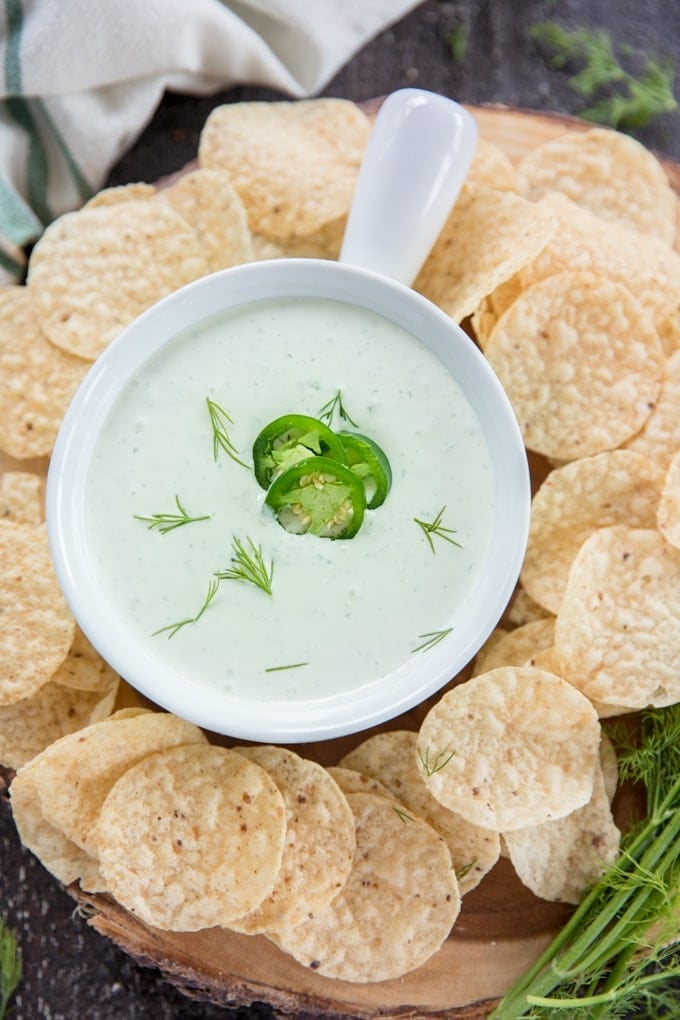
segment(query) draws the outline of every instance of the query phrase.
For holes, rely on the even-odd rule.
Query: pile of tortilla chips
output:
[[[535,491],[528,548],[520,583],[500,626],[481,649],[466,679],[454,680],[426,714],[418,731],[390,728],[357,737],[357,746],[330,768],[291,750],[272,746],[217,747],[198,727],[138,701],[77,630],[52,571],[43,514],[43,475],[64,411],[91,363],[140,312],[168,293],[209,272],[257,259],[294,256],[336,259],[370,122],[355,105],[338,99],[299,102],[234,104],[215,109],[203,129],[196,166],[159,191],[147,183],[109,189],[48,227],[29,258],[27,284],[0,289],[0,447],[5,453],[0,488],[1,609],[4,623],[0,654],[0,763],[17,771],[10,790],[14,816],[22,840],[61,882],[111,894],[145,924],[175,932],[217,927],[266,936],[301,964],[330,978],[361,982],[394,979],[424,964],[446,941],[466,895],[507,855],[521,881],[539,897],[572,903],[617,855],[620,837],[610,808],[617,784],[616,754],[599,720],[680,701],[680,261],[676,233],[677,200],[658,161],[639,144],[608,130],[573,131],[530,152],[519,166],[482,138],[464,189],[414,286],[472,334],[510,395],[530,456]]]

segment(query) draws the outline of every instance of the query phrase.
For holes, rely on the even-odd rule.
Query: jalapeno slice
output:
[[[362,480],[365,490],[368,509],[374,509],[382,505],[391,487],[392,475],[390,464],[386,454],[374,440],[360,433],[340,431],[335,433],[344,446],[348,464],[352,471]]]
[[[314,455],[327,457],[346,465],[347,459],[343,444],[329,427],[323,422],[313,417],[299,414],[287,414],[274,420],[264,427],[256,438],[253,447],[254,472],[259,485],[265,489],[282,473],[296,463]]]
[[[347,465],[323,456],[312,456],[289,467],[273,481],[268,491],[265,502],[274,512],[279,524],[291,533],[302,534],[309,532],[320,537],[335,539],[348,539],[354,536],[361,526],[366,504],[363,483]]]

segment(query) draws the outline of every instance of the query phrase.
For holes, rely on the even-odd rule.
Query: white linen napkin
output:
[[[266,85],[297,98],[316,94],[367,41],[416,6],[420,0],[6,0],[0,18],[0,65],[4,71],[0,87],[0,283],[12,282],[23,275],[21,248],[36,239],[52,218],[77,207],[100,188],[114,162],[131,146],[152,116],[166,89],[202,96],[239,84]]]

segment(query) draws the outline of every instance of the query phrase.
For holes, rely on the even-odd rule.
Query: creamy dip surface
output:
[[[464,394],[434,354],[408,333],[381,316],[342,302],[302,298],[249,304],[178,336],[144,366],[119,397],[97,440],[86,486],[86,535],[97,574],[127,629],[171,670],[198,686],[208,685],[244,702],[311,700],[384,682],[413,658],[426,635],[450,628],[458,606],[469,596],[490,540],[495,495],[490,457],[480,426]],[[358,430],[374,439],[387,453],[393,472],[392,488],[383,506],[366,512],[361,529],[353,539],[337,540],[288,533],[277,523],[252,472],[219,451],[216,462],[206,397],[218,403],[232,418],[229,435],[242,460],[252,466],[252,443],[268,422],[287,413],[315,415],[338,391]],[[233,537],[260,545],[265,562],[274,566],[272,596],[243,580],[224,580],[202,617],[173,634],[153,632],[198,614],[215,572],[230,568]],[[208,520],[187,524],[163,535],[134,517],[176,512],[176,496],[191,516],[210,515]],[[459,548],[433,534],[434,554],[415,517],[432,523],[443,506],[442,525],[454,530]],[[334,417],[330,427],[352,430],[353,426]]]

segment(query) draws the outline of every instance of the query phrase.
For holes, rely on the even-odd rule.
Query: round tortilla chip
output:
[[[105,687],[89,692],[70,689],[52,681],[45,684],[27,699],[8,705],[0,706],[0,763],[16,770],[24,765],[58,739],[83,728],[110,715],[114,704],[118,686],[118,677],[112,676]]]
[[[680,549],[680,448],[669,465],[665,478],[657,515],[657,524],[659,529],[669,543]]]
[[[281,864],[286,828],[284,801],[272,779],[259,765],[226,748],[192,743],[152,754],[125,772],[114,785],[104,803],[97,825],[97,844],[102,876],[121,905],[147,923],[163,930],[194,931],[219,925],[224,926],[254,909],[273,888]]]
[[[521,294],[524,288],[519,272],[499,285],[482,300],[472,316],[471,321],[477,342],[481,349],[485,350],[489,339],[499,318]]]
[[[197,233],[202,251],[212,272],[253,261],[254,253],[245,207],[226,174],[220,171],[206,168],[201,168],[182,176],[172,184],[158,192],[159,201],[168,203]]]
[[[613,449],[634,435],[645,423],[658,396],[663,372],[663,358],[658,335],[642,306],[623,286],[588,273],[560,273],[526,289],[499,320],[487,344],[486,356],[509,395],[528,448],[549,457],[570,460]]]
[[[536,204],[529,203],[512,192],[480,188],[466,183],[414,284],[414,288],[441,308],[457,322],[474,312],[484,297],[534,259],[545,246],[554,232],[556,221],[549,211]]]
[[[311,234],[279,239],[275,241],[258,234],[253,235],[254,259],[259,260],[282,258],[317,258],[337,261],[339,257],[348,216],[344,215],[327,223]]]
[[[547,618],[551,615],[546,609],[535,602],[522,586],[518,584],[500,622],[500,626],[507,629],[518,627],[535,620]]]
[[[116,781],[131,767],[156,752],[181,745],[208,743],[199,727],[168,713],[144,712],[122,718],[120,713],[63,738],[45,750],[34,773],[34,781],[42,800],[45,817],[69,839],[93,857],[97,858],[96,825],[101,806]]]
[[[641,234],[615,223],[608,222],[576,204],[560,193],[552,193],[538,203],[555,219],[557,226],[550,240],[534,260],[519,271],[522,288],[563,271],[585,271],[597,274],[627,287],[651,315],[656,325],[664,322],[680,306],[680,255],[661,240]]]
[[[624,523],[632,527],[651,528],[655,525],[664,471],[659,466],[628,450],[615,450],[580,459],[552,471],[533,497],[528,545],[521,575],[522,583],[533,599],[553,613],[558,612],[566,586],[570,567],[582,543],[598,528]]]
[[[680,350],[666,360],[661,390],[650,415],[641,431],[625,444],[626,448],[634,451],[643,457],[656,462],[664,467],[668,466],[676,452],[680,447],[680,414],[677,410],[680,406]]]
[[[598,763],[595,770],[593,794],[589,802],[564,818],[524,829],[504,833],[504,842],[514,869],[521,881],[537,896],[545,900],[578,904],[587,886],[595,881],[617,860],[621,834],[614,821],[602,771]]]
[[[467,174],[466,181],[474,186],[506,191],[518,192],[519,188],[516,170],[506,153],[498,146],[487,139],[478,137],[472,161]]]
[[[304,966],[323,976],[360,983],[384,981],[402,976],[420,966],[436,953],[448,936],[460,910],[460,897],[448,850],[443,840],[421,819],[409,818],[395,810],[394,801],[368,792],[347,795],[355,817],[357,848],[354,865],[346,884],[332,903],[298,926],[277,932],[271,939]]]
[[[52,681],[65,687],[92,693],[108,688],[114,680],[118,682],[118,677],[115,672],[93,647],[78,626],[76,625],[75,635],[70,649],[65,659],[52,676]]]
[[[14,458],[23,459],[50,455],[63,415],[89,367],[82,360],[54,347],[40,329],[31,293],[26,286],[0,288],[0,447]]]
[[[396,730],[379,733],[368,738],[341,759],[341,764],[380,780],[405,807],[428,823],[445,841],[450,853],[462,896],[477,886],[497,861],[500,853],[500,843],[497,834],[471,824],[459,815],[449,810],[433,797],[423,779],[417,756],[417,733],[406,730]]]
[[[602,772],[606,795],[611,804],[617,791],[619,779],[617,754],[613,742],[603,730],[601,737],[599,756],[599,761]]]
[[[669,357],[676,352],[680,350],[680,315],[676,309],[676,312],[658,326],[658,330],[665,356]]]
[[[364,774],[354,769],[338,765],[328,767],[329,773],[344,793],[371,793],[391,799],[396,799],[383,783],[373,777]]]
[[[680,552],[668,543],[656,529],[635,529],[618,525],[598,530],[582,545],[572,565],[555,629],[555,651],[565,677],[590,699],[610,705],[634,708],[670,705],[680,700],[680,642],[678,638],[678,621],[680,617]]]
[[[157,191],[154,185],[144,182],[135,182],[123,185],[115,186],[103,189],[94,195],[83,207],[89,209],[108,206],[123,202],[136,201],[153,198]]]
[[[8,520],[0,520],[0,612],[3,622],[3,640],[0,646],[0,705],[7,705],[28,698],[49,681],[65,658],[73,641],[75,625],[58,583],[52,564],[45,527],[14,523]]]
[[[528,622],[508,632],[500,628],[495,629],[480,650],[474,660],[473,675],[484,673],[501,666],[513,666],[536,665],[536,654],[551,647],[554,642],[554,617],[551,616]]]
[[[530,667],[502,667],[472,678],[448,692],[429,712],[419,730],[418,753],[422,775],[431,793],[438,801],[482,828],[506,832],[560,818],[588,802],[592,794],[594,770],[599,747],[600,727],[595,711],[589,701],[569,683],[548,672]]]
[[[210,271],[195,231],[174,210],[154,197],[86,208],[61,216],[48,227],[34,248],[29,260],[28,285],[41,329],[53,344],[73,355],[92,361],[141,313],[161,298]]]
[[[0,519],[5,519],[21,524],[39,525],[43,520],[43,495],[44,479],[38,475],[30,472],[16,471],[5,471],[0,476]]]
[[[551,192],[559,192],[598,216],[659,239],[672,246],[676,235],[675,215],[676,197],[663,167],[653,154],[639,142],[625,134],[607,128],[594,128],[585,132],[568,132],[536,147],[524,156],[516,170],[520,192],[531,201],[537,201]]]
[[[99,870],[98,862],[69,840],[44,817],[42,803],[34,783],[34,767],[39,758],[34,759],[18,771],[12,782],[10,790],[11,805],[15,824],[22,844],[36,856],[47,870],[66,886],[79,880],[82,888],[95,892],[105,892],[107,888]]]
[[[358,170],[370,132],[369,118],[354,104],[342,99],[320,99],[294,102],[252,102],[222,105],[211,112],[202,131],[199,146],[200,165],[226,172],[246,207],[251,229],[267,237],[276,238],[312,234],[324,224],[346,214],[350,206]]]
[[[272,891],[254,911],[232,923],[234,930],[250,934],[277,930],[281,927],[294,927],[332,901],[347,881],[352,865],[356,842],[353,814],[345,796],[328,771],[321,765],[284,748],[263,745],[235,748],[239,752],[265,769],[275,782],[283,797],[286,809],[286,838],[280,872]]]

